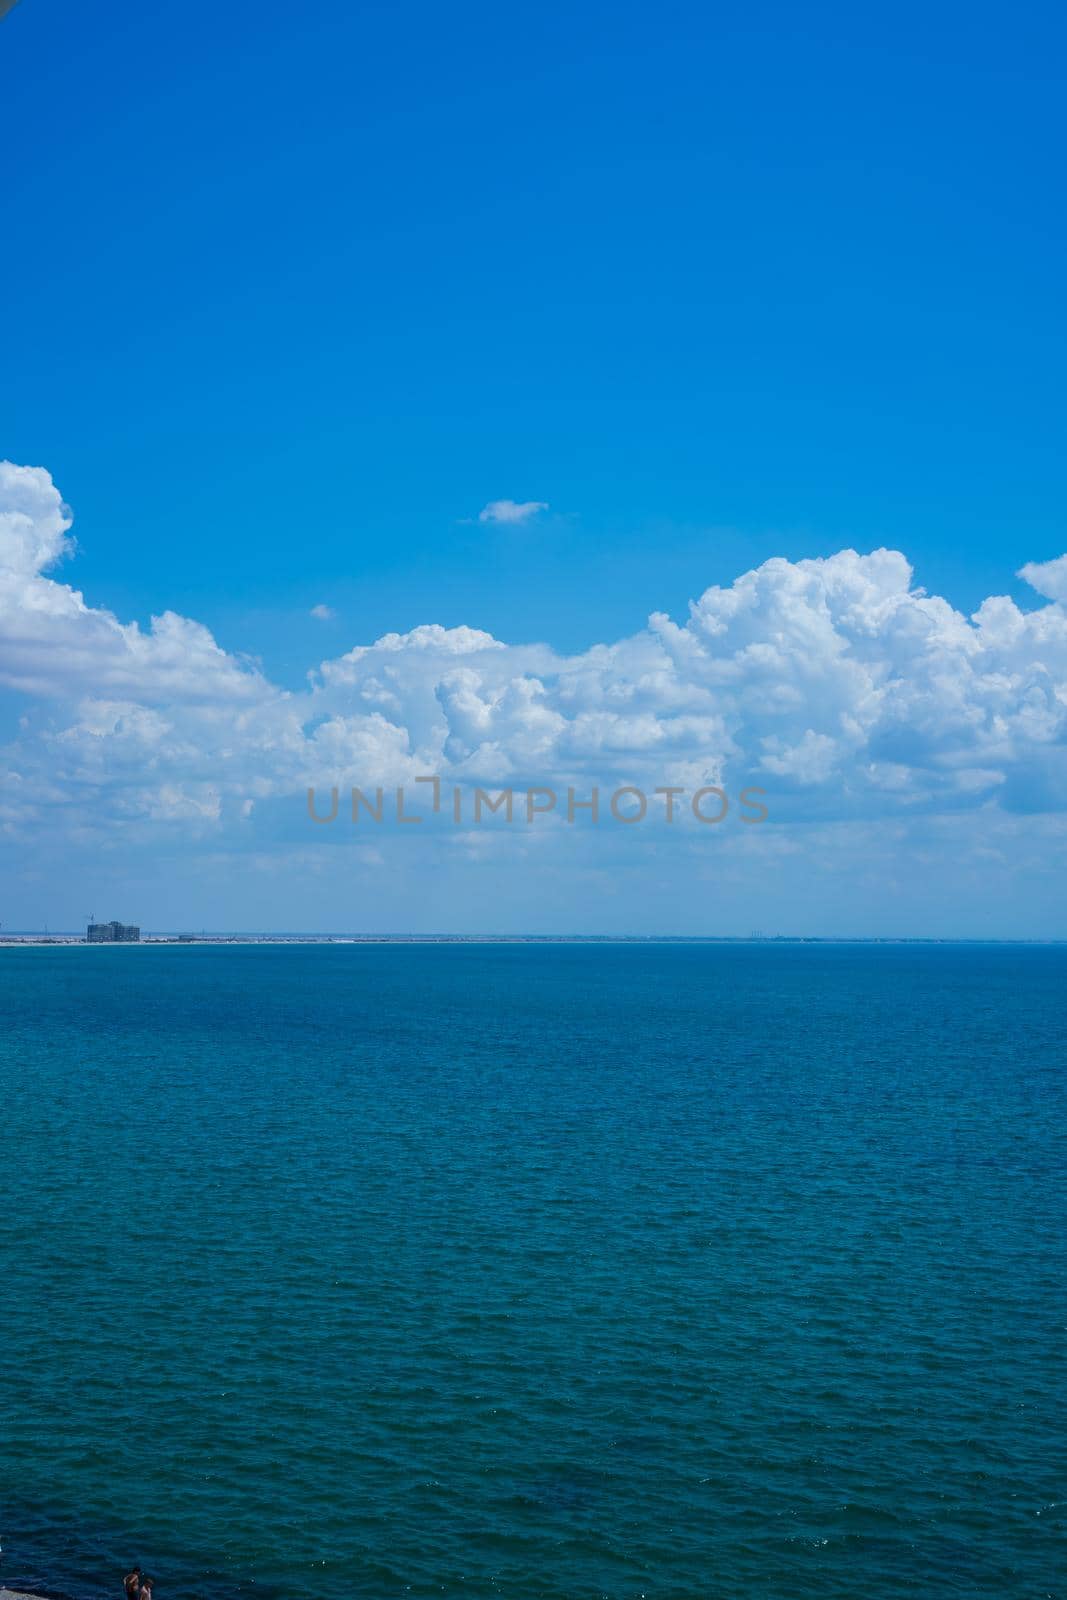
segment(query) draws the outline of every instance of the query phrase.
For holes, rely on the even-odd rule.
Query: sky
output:
[[[1055,8],[764,6],[214,4],[166,10],[23,0],[0,21],[0,115],[8,161],[0,377],[0,608],[0,921],[6,927],[79,927],[89,911],[157,926],[358,930],[1065,936],[1067,675],[1064,488],[1064,17]],[[568,824],[558,813],[525,825],[311,823],[305,789],[404,783],[436,770],[449,785],[655,786],[720,784],[732,804],[721,826],[651,813],[639,826]],[[767,822],[746,825],[736,797],[747,783],[766,790]]]

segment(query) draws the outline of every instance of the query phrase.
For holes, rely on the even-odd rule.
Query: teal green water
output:
[[[1067,951],[1052,948],[687,946],[14,949],[0,952],[0,1269],[0,1581],[39,1581],[84,1600],[115,1594],[124,1563],[136,1556],[158,1574],[157,1600],[393,1596],[799,1600],[1061,1596],[1065,1526],[1063,1225],[1067,1150]]]

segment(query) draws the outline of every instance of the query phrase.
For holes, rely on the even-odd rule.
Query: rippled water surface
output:
[[[687,946],[35,949],[0,951],[0,1489],[1,1581],[36,1580],[85,1600],[115,1594],[124,1562],[137,1556],[160,1576],[156,1600],[394,1596],[818,1600],[1061,1595],[1065,1525],[1063,1225],[1067,1121],[1067,951],[1045,948]]]

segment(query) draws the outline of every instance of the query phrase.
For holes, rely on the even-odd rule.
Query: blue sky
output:
[[[687,602],[776,556],[795,561],[885,545],[905,551],[919,583],[968,616],[989,594],[1038,603],[1016,569],[1063,554],[1063,12],[1047,7],[792,7],[216,5],[161,12],[122,0],[107,8],[24,0],[0,24],[1,113],[9,162],[0,455],[47,469],[76,514],[77,562],[58,576],[128,623],[172,610],[207,625],[224,651],[254,657],[275,686],[299,692],[309,667],[387,634],[435,622],[572,653],[637,632],[653,610],[684,620]],[[517,524],[478,522],[480,508],[496,498],[547,502],[549,509]],[[5,725],[24,713],[25,687],[6,697]]]
[[[864,18],[852,8],[751,7],[222,5],[166,10],[25,0],[3,24],[4,118],[18,204],[8,243],[3,437],[11,459],[47,464],[77,512],[87,593],[131,616],[173,605],[204,617],[230,645],[303,663],[284,616],[329,590],[361,638],[424,621],[467,622],[568,647],[640,624],[650,604],[675,605],[768,554],[809,555],[903,540],[923,581],[966,606],[1010,582],[1016,559],[1059,555],[1063,529],[1062,13],[1056,8],[895,7]],[[547,499],[562,519],[535,539],[487,541],[456,523],[495,496]],[[274,644],[256,612],[279,613]]]

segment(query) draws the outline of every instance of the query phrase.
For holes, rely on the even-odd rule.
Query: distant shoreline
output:
[[[798,935],[748,936],[710,935],[504,934],[313,934],[293,933],[259,934],[250,933],[185,935],[152,932],[135,941],[103,941],[90,943],[82,933],[0,933],[0,947],[76,947],[96,950],[186,947],[380,945],[724,945],[974,946],[1058,947],[1067,944],[1067,938],[1019,938],[1003,937],[967,938],[912,936],[863,937]]]

